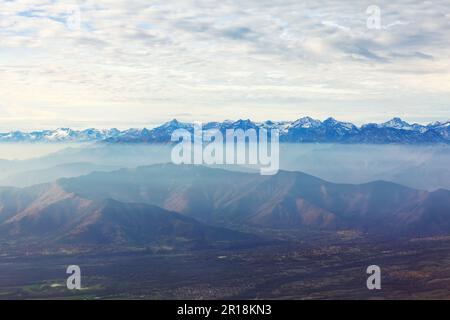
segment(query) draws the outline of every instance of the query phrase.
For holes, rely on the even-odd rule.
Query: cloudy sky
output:
[[[393,1],[266,0],[214,1],[138,1],[98,0],[94,1],[0,0],[0,130],[50,128],[68,126],[75,128],[98,127],[150,127],[173,118],[189,121],[200,121],[248,118],[255,120],[291,120],[307,115],[321,119],[331,116],[359,124],[399,116],[409,121],[423,123],[450,119],[450,0],[421,1],[417,0]],[[376,25],[377,9],[375,5],[380,9],[380,24]]]

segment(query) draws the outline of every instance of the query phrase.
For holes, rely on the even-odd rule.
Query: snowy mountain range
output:
[[[379,124],[373,123],[365,124],[359,127],[351,123],[338,121],[333,118],[329,118],[323,121],[318,120],[308,117],[304,117],[294,121],[275,121],[256,122],[241,119],[236,121],[227,120],[223,122],[210,122],[203,125],[203,129],[217,129],[223,132],[228,129],[241,129],[245,130],[251,128],[258,130],[262,128],[268,129],[278,129],[280,133],[280,141],[285,142],[297,143],[304,142],[363,143],[375,143],[379,144],[392,143],[410,144],[423,143],[450,143],[450,120],[446,122],[436,122],[425,125],[408,123],[399,118],[394,118],[384,123]],[[165,143],[170,142],[171,133],[178,128],[182,128],[193,131],[193,123],[180,122],[175,119],[153,129],[138,129],[134,128],[121,131],[115,128],[103,130],[91,128],[84,130],[73,130],[69,128],[61,128],[54,130],[47,130],[28,132],[15,131],[6,133],[0,133],[0,142],[96,142],[119,143]]]

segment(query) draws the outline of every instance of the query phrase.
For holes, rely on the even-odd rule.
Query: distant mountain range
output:
[[[436,122],[425,125],[408,123],[399,118],[394,118],[384,123],[379,124],[373,123],[365,124],[359,127],[351,123],[338,121],[332,118],[321,121],[306,116],[295,121],[275,121],[255,122],[248,120],[244,120],[204,123],[203,129],[217,129],[223,132],[228,129],[247,129],[252,128],[256,130],[262,129],[279,129],[281,142],[298,143],[306,142],[337,143],[361,143],[384,144],[392,143],[409,144],[450,143],[450,121],[444,122]],[[113,129],[101,130],[93,128],[79,131],[68,128],[62,128],[55,130],[48,130],[29,132],[16,131],[7,133],[0,133],[0,142],[85,142],[128,143],[168,143],[174,130],[183,128],[193,132],[193,124],[178,121],[175,119],[153,129],[133,129],[123,130]]]
[[[162,247],[192,248],[199,247],[209,247],[216,243],[231,241],[235,242],[253,240],[258,237],[218,227],[209,226],[183,215],[152,205],[140,203],[124,203],[111,199],[93,200],[81,197],[66,190],[54,183],[30,187],[22,190],[6,189],[0,189],[0,202],[3,206],[0,210],[0,239],[16,239],[25,242],[29,240],[33,242],[38,241],[46,246],[54,244],[75,246],[90,245],[146,245]]]
[[[416,190],[392,183],[380,181],[357,185],[331,183],[300,172],[280,171],[277,175],[269,176],[196,166],[179,166],[167,164],[104,172],[97,172],[74,178],[65,178],[54,182],[20,189],[14,188],[0,188],[0,239],[23,241],[30,239],[41,243],[111,245],[183,245],[205,246],[219,242],[253,240],[252,236],[233,230],[244,227],[277,229],[344,230],[352,229],[373,233],[395,235],[441,235],[450,233],[450,191],[442,189],[432,192]]]

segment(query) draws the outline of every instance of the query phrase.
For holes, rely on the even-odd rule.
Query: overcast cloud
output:
[[[76,128],[95,127],[150,127],[175,117],[187,121],[201,121],[246,118],[257,120],[291,120],[307,115],[322,119],[330,116],[357,123],[386,120],[397,115],[411,122],[427,122],[450,119],[450,0],[420,1],[416,0],[396,1],[313,1],[123,1],[109,0],[60,2],[45,0],[0,1],[0,130],[32,129],[68,126]],[[381,11],[381,29],[367,29],[367,7],[377,5]]]

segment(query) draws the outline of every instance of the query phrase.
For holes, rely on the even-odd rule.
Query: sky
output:
[[[450,0],[421,1],[417,0],[391,1],[272,0],[218,1],[84,0],[74,1],[25,0],[13,1],[0,0],[0,130],[29,130],[61,127],[84,128],[91,127],[106,128],[151,127],[174,118],[184,121],[206,121],[244,118],[259,121],[268,120],[294,120],[303,116],[324,119],[330,116],[357,124],[385,121],[398,116],[410,122],[424,123],[450,120]]]

